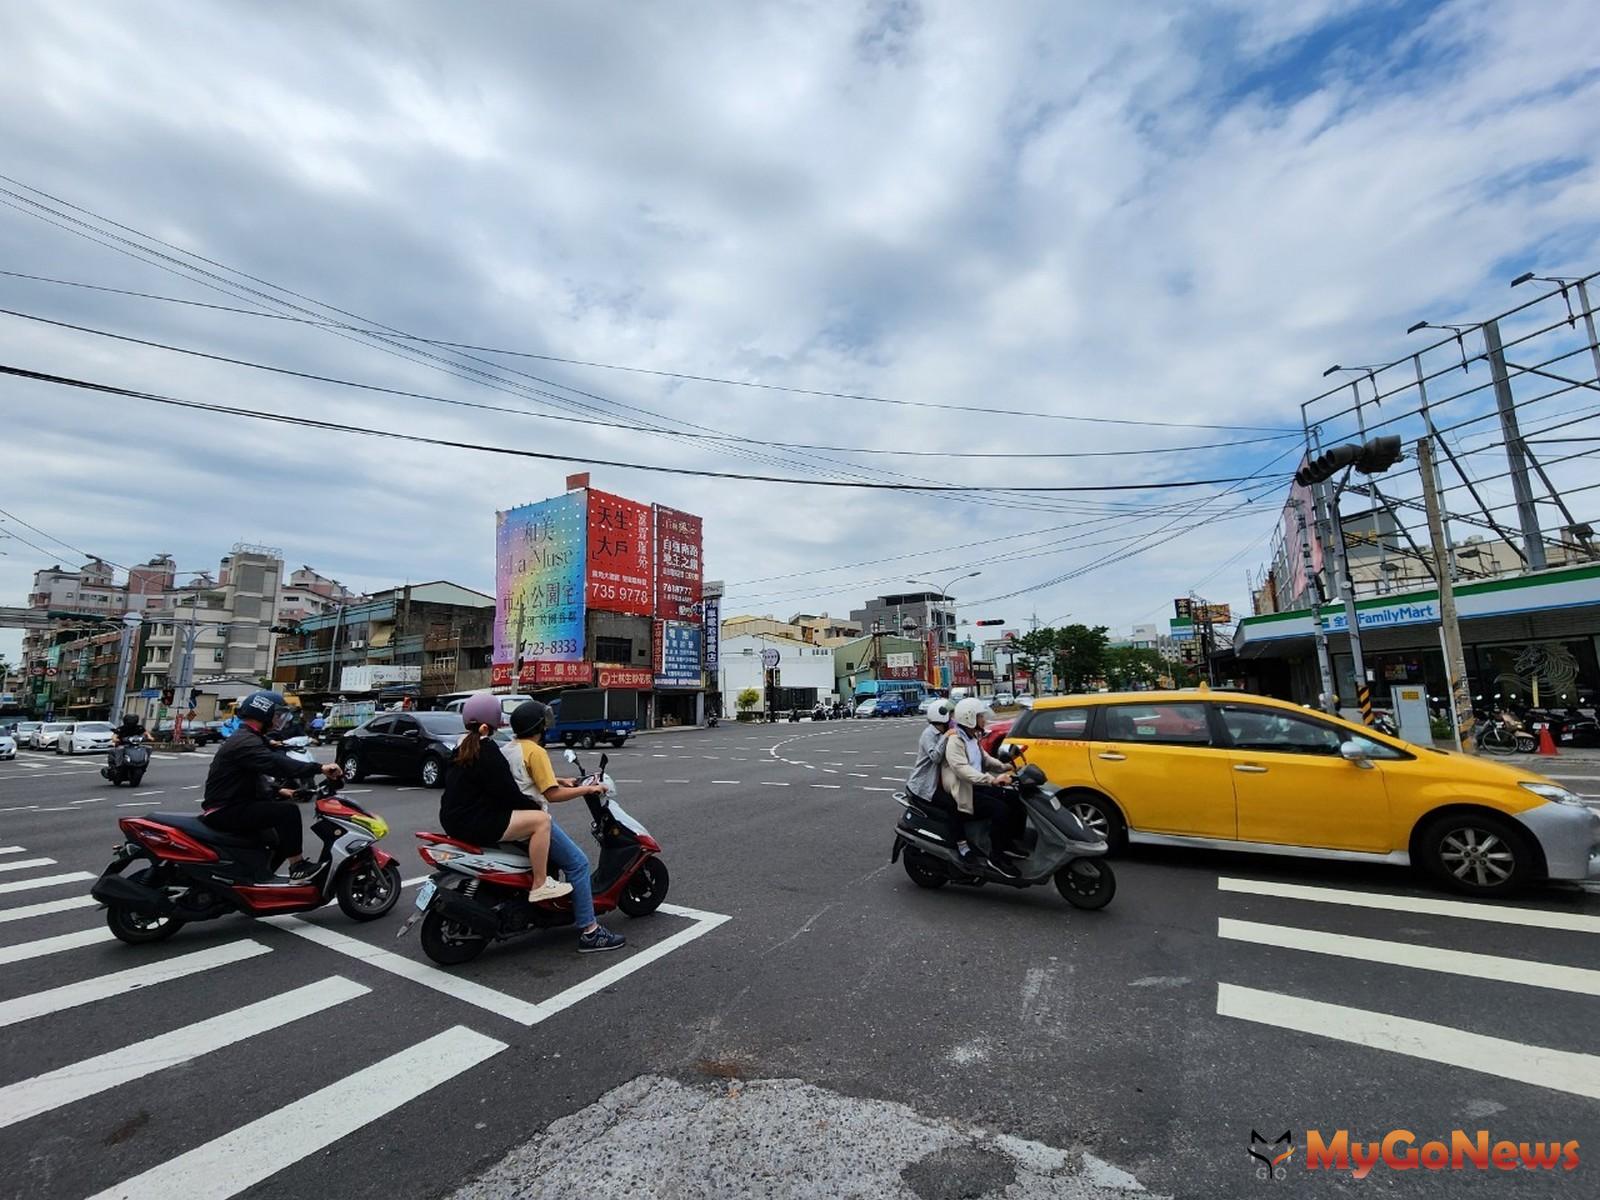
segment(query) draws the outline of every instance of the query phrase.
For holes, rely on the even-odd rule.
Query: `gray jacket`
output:
[[[906,785],[909,792],[924,800],[933,800],[940,789],[940,769],[944,759],[944,731],[931,723],[926,723],[919,741],[918,753]]]

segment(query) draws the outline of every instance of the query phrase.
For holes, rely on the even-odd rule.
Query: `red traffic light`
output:
[[[980,619],[974,623],[979,626],[997,626],[1005,624],[1005,619]]]

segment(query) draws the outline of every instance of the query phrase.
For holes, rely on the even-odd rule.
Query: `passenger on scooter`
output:
[[[990,865],[1001,874],[1014,875],[1015,871],[1005,863],[1005,856],[1026,857],[1017,847],[1023,828],[1022,817],[997,788],[1010,783],[1013,777],[1006,764],[984,752],[980,741],[984,725],[985,702],[976,698],[966,698],[956,704],[952,727],[944,740],[944,755],[940,775],[942,786],[954,799],[957,812],[967,819],[988,819],[990,823]],[[970,850],[962,850],[965,858]]]
[[[556,898],[574,891],[572,885],[549,878],[547,870],[551,822],[549,814],[530,804],[517,785],[506,757],[493,745],[493,735],[505,722],[501,699],[496,695],[481,693],[470,697],[461,709],[467,732],[456,748],[441,801],[439,818],[448,836],[485,847],[502,842],[528,842],[533,885],[528,898],[532,902]]]
[[[546,811],[548,805],[606,792],[604,785],[583,785],[578,779],[557,777],[542,741],[553,711],[540,701],[526,700],[511,713],[510,724],[515,740],[502,748],[523,795]],[[594,914],[591,883],[591,865],[585,852],[551,819],[549,839],[549,857],[571,883],[573,894],[574,925],[579,931],[579,953],[588,953],[622,948],[626,939],[600,925]]]
[[[239,835],[262,834],[271,829],[277,836],[277,849],[284,855],[291,879],[304,880],[315,876],[319,863],[303,857],[301,818],[294,804],[287,801],[294,793],[286,788],[271,796],[270,781],[304,779],[319,772],[336,781],[343,777],[337,764],[319,765],[272,750],[268,737],[287,717],[288,709],[280,693],[259,690],[245,697],[235,709],[240,728],[222,743],[211,762],[204,787],[202,820],[219,831]]]

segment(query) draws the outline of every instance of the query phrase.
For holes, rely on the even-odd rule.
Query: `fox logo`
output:
[[[1286,1130],[1279,1138],[1269,1141],[1252,1128],[1250,1135],[1249,1156],[1260,1164],[1256,1170],[1257,1178],[1265,1180],[1282,1180],[1287,1176],[1286,1163],[1295,1151],[1292,1130]],[[1274,1150],[1279,1146],[1287,1147],[1274,1155]]]

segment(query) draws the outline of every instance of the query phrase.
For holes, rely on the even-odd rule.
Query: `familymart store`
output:
[[[1455,592],[1468,673],[1475,704],[1518,703],[1531,706],[1593,708],[1600,697],[1600,565],[1558,568],[1504,579],[1458,585]],[[1394,686],[1422,684],[1435,707],[1449,704],[1437,590],[1359,601],[1357,611],[1364,659],[1375,704],[1387,705]],[[1242,672],[1263,692],[1314,705],[1321,689],[1311,614],[1303,610],[1246,617],[1235,630],[1234,651]],[[1348,706],[1356,692],[1344,608],[1330,605],[1321,610],[1341,703]]]

